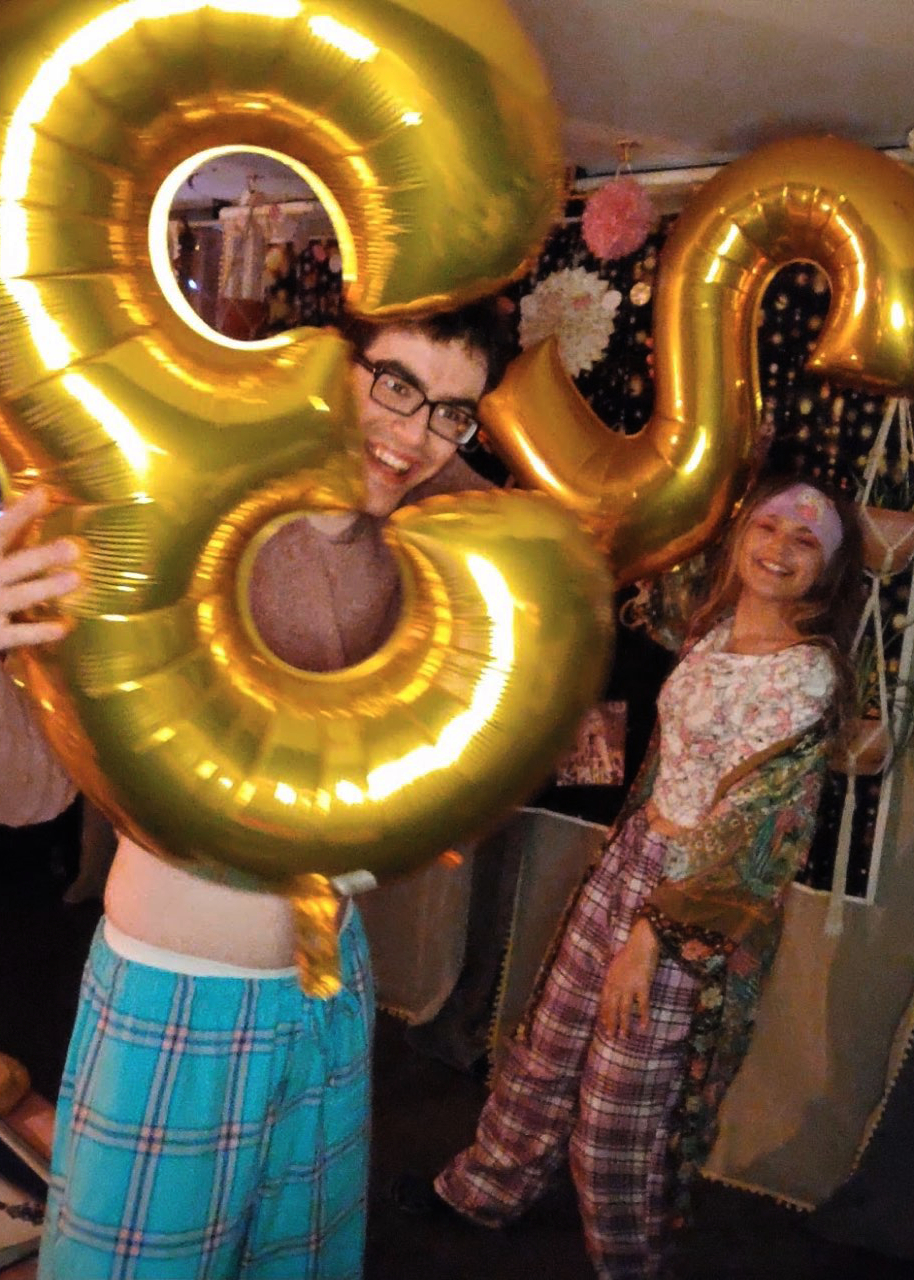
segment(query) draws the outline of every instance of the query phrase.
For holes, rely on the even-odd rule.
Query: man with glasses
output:
[[[86,967],[82,996],[60,1094],[51,1184],[39,1275],[44,1280],[130,1275],[136,1280],[181,1280],[204,1272],[214,1280],[307,1274],[317,1280],[359,1280],[365,1235],[372,986],[364,932],[351,902],[341,898],[337,919],[343,990],[329,1000],[308,999],[297,986],[291,909],[284,898],[207,878],[166,862],[127,838],[121,838],[108,881],[104,916]],[[495,311],[480,305],[414,323],[353,327],[353,385],[363,433],[367,498],[362,511],[313,513],[287,522],[260,551],[252,571],[251,612],[262,639],[275,655],[300,668],[327,672],[359,662],[385,641],[396,622],[400,600],[399,572],[382,536],[382,521],[407,499],[487,485],[456,455],[475,435],[477,403],[501,371]]]
[[[369,337],[369,352],[355,354],[354,382],[365,439],[365,462],[368,512],[376,516],[388,515],[415,487],[437,475],[453,458],[458,448],[469,444],[477,432],[476,405],[490,378],[485,352],[469,348],[456,339],[440,342],[420,329],[389,328]]]
[[[402,504],[440,493],[488,487],[488,482],[466,464],[458,451],[472,444],[477,431],[477,403],[498,381],[505,365],[499,320],[491,304],[477,304],[452,313],[439,313],[418,322],[374,325],[355,320],[343,331],[354,347],[352,383],[362,431],[366,498],[362,512],[316,513],[288,524],[263,548],[255,564],[251,594],[252,613],[259,631],[270,650],[294,666],[327,671],[352,664],[374,652],[391,632],[400,608],[400,581],[395,561],[382,536],[382,521]]]

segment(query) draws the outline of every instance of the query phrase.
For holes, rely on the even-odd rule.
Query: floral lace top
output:
[[[748,758],[807,729],[821,719],[833,694],[836,673],[829,655],[820,645],[800,644],[766,655],[748,655],[726,652],[732,624],[726,620],[706,635],[684,657],[664,685],[658,701],[661,729],[659,766],[651,797],[661,816],[682,827],[693,828],[710,812],[720,779]],[[670,866],[666,874],[676,874]]]

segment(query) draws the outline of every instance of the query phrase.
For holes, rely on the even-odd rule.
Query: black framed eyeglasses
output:
[[[373,379],[370,391],[370,399],[400,416],[411,417],[427,404],[429,410],[427,424],[429,431],[453,444],[464,447],[472,440],[479,426],[477,419],[463,406],[451,402],[430,400],[421,389],[396,369],[380,364],[374,364],[361,354],[355,354],[354,362],[369,372]]]

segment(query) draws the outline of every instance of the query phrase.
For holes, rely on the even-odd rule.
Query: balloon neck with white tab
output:
[[[578,393],[562,367],[554,339],[537,345],[513,362],[500,386],[482,402],[482,416],[495,444],[521,482],[551,494],[579,516],[605,550],[620,584],[665,571],[703,548],[722,526],[750,480],[762,406],[757,357],[757,319],[764,293],[775,271],[791,261],[813,261],[827,276],[832,290],[828,315],[807,365],[837,382],[884,392],[914,393],[914,174],[894,160],[867,147],[828,136],[797,138],[764,146],[722,169],[689,200],[661,253],[652,315],[656,409],[644,430],[633,436],[610,432]]]
[[[39,537],[72,536],[82,540],[84,585],[59,610],[76,624],[63,642],[22,656],[23,675],[52,741],[78,783],[124,830],[161,855],[299,896],[306,989],[325,995],[337,988],[329,877],[359,871],[380,880],[431,858],[524,796],[546,770],[601,684],[611,639],[610,583],[601,559],[573,518],[540,496],[503,494],[445,499],[397,516],[390,532],[405,584],[403,614],[391,640],[364,664],[326,677],[291,669],[263,649],[245,603],[254,545],[271,523],[305,510],[359,505],[362,451],[349,388],[348,347],[334,334],[301,331],[243,345],[206,330],[179,291],[167,258],[166,219],[178,183],[209,155],[263,149],[299,170],[325,202],[339,237],[349,308],[375,318],[408,317],[458,305],[493,291],[522,270],[555,219],[562,188],[556,114],[538,60],[506,7],[495,0],[123,0],[5,0],[0,17],[0,103],[4,119],[0,165],[0,454],[13,492],[40,480],[54,501]]]

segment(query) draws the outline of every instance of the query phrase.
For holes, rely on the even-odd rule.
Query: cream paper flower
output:
[[[552,335],[556,336],[563,365],[571,377],[591,368],[604,352],[614,328],[614,320],[622,298],[618,290],[610,290],[608,283],[582,267],[557,271],[543,279],[531,293],[521,300],[519,335],[521,346],[525,349]]]

